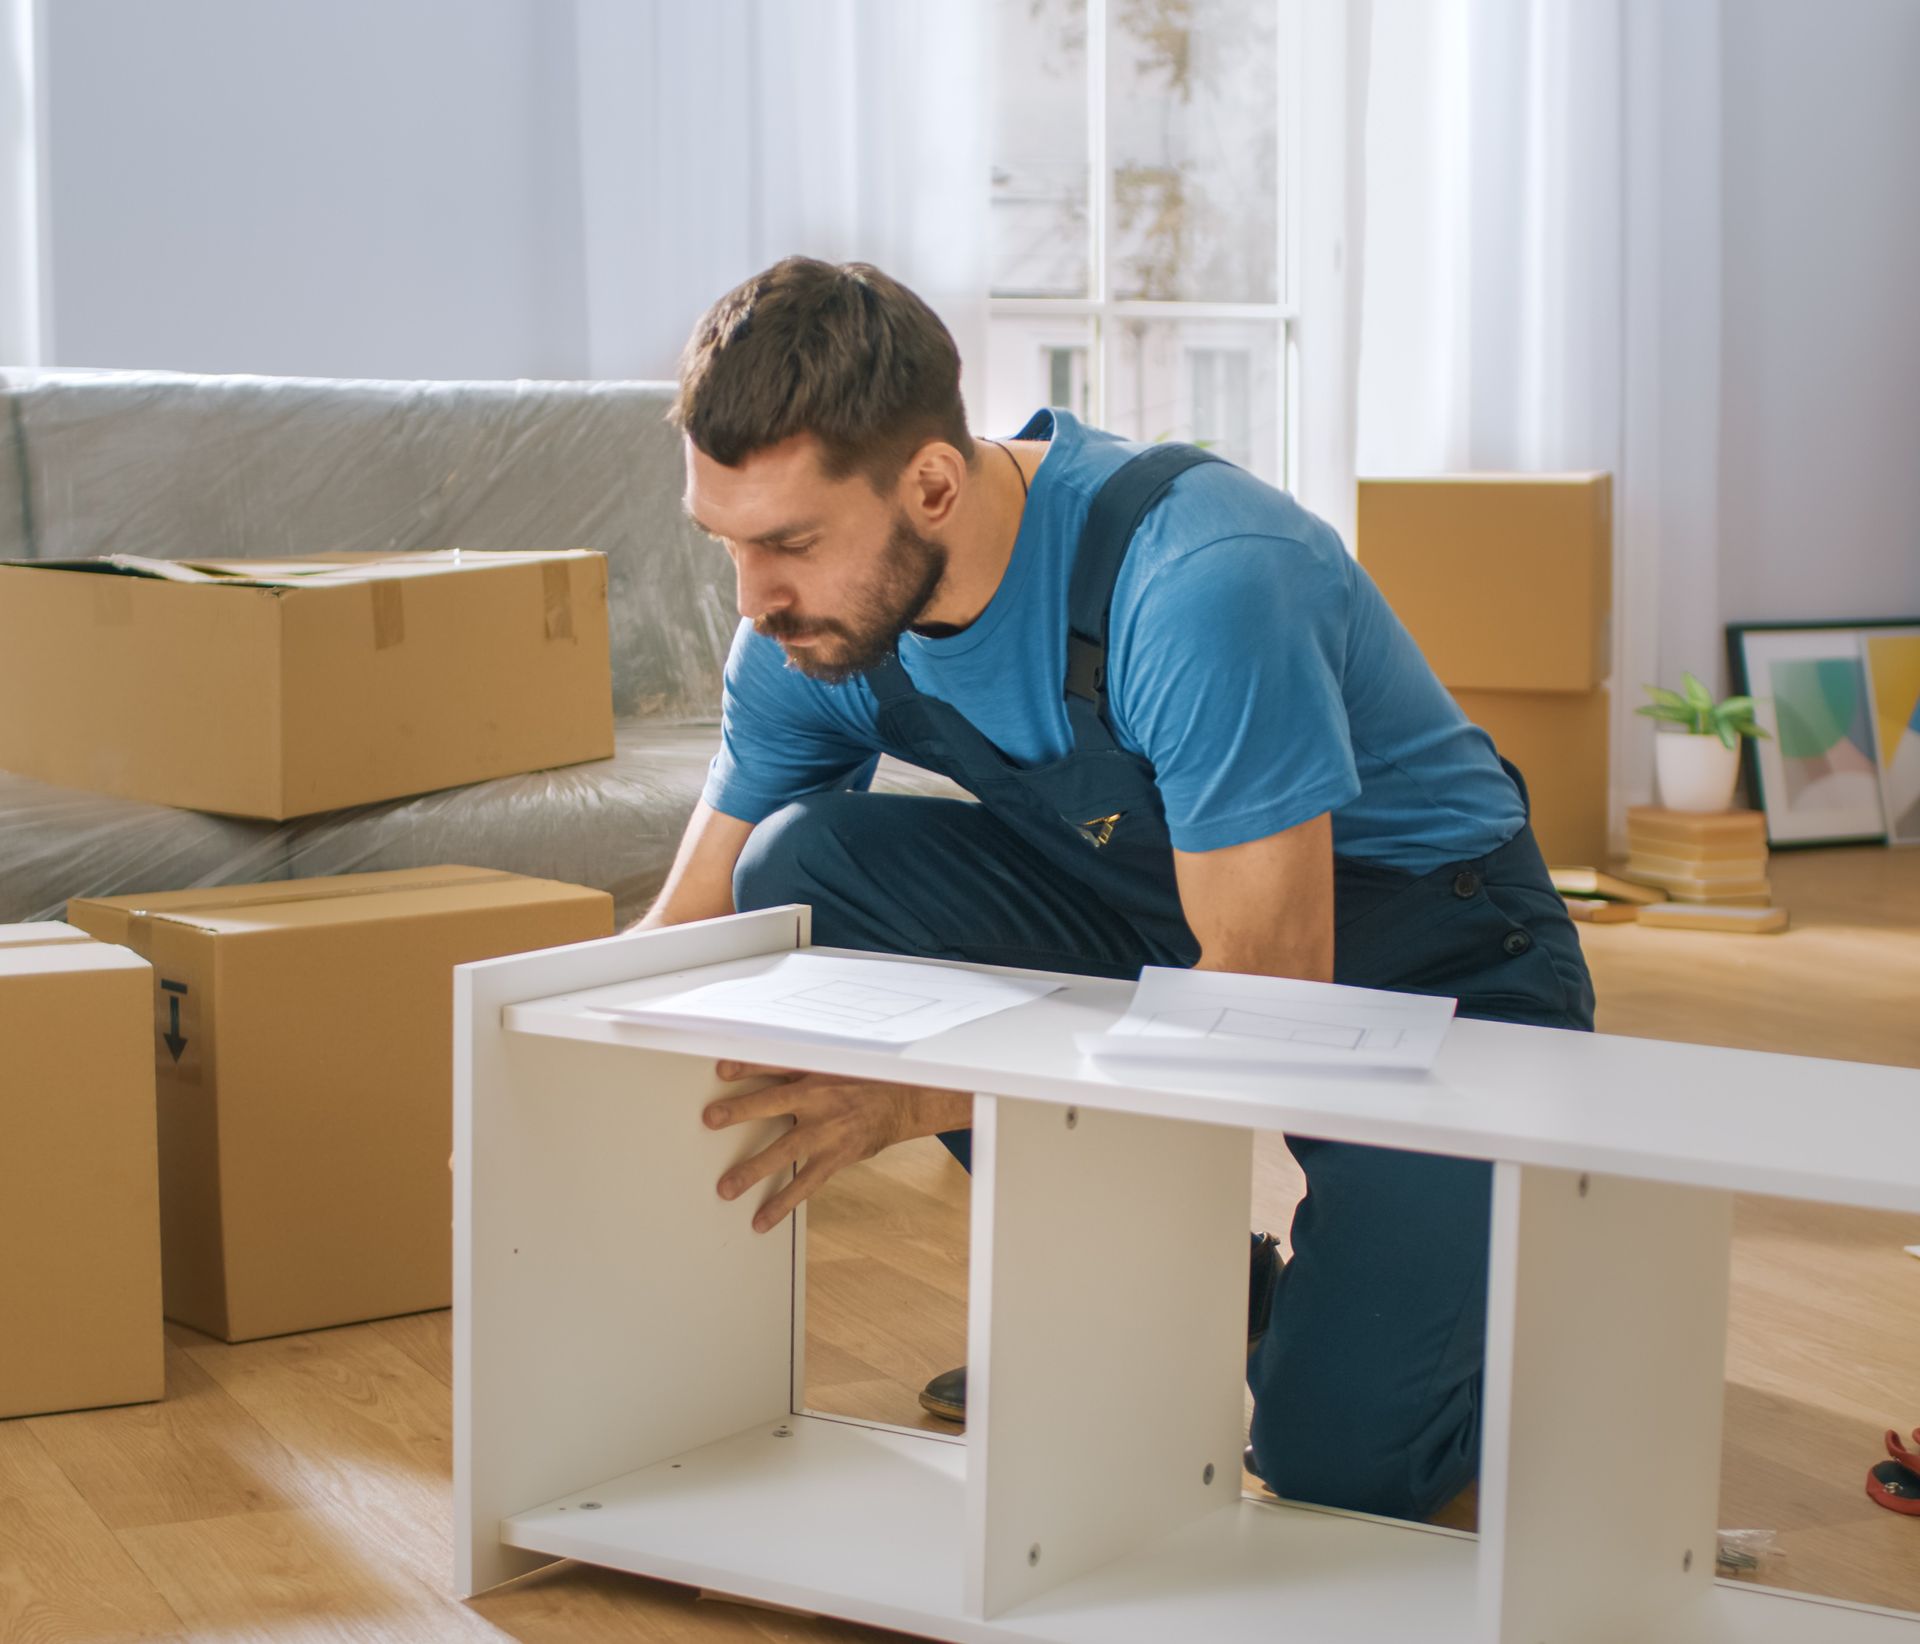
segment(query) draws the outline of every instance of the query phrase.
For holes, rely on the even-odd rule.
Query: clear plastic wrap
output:
[[[1717,1532],[1716,1571],[1723,1576],[1758,1579],[1772,1571],[1779,1556],[1776,1551],[1777,1531],[1757,1529],[1721,1529]]]
[[[227,818],[66,790],[0,772],[0,923],[61,917],[67,899],[463,862],[608,889],[622,923],[638,916],[661,883],[717,742],[721,668],[736,622],[727,556],[685,520],[681,439],[664,419],[673,388],[665,383],[403,383],[64,371],[0,372],[0,560],[130,555],[171,559],[294,557],[330,551],[593,549],[607,554],[616,745],[613,758],[275,824]],[[950,784],[894,766],[882,785],[951,792]]]
[[[723,552],[684,517],[682,439],[664,419],[674,389],[667,383],[557,382],[420,383],[78,371],[0,373],[0,560],[82,558],[121,553],[160,558],[296,557],[326,551],[595,549],[608,555],[615,717],[702,718],[718,714],[720,667],[736,623],[731,568]]]
[[[613,895],[619,925],[639,917],[662,883],[720,737],[717,725],[628,719],[617,726],[614,757],[280,823],[244,821],[60,789],[0,774],[0,924],[62,918],[70,897],[250,883],[452,863],[493,868],[604,889]],[[875,785],[896,791],[956,793],[943,779],[885,760]]]

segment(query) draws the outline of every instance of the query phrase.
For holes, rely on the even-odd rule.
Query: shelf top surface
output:
[[[1462,1019],[1455,1022],[1432,1072],[1264,1071],[1158,1063],[1102,1064],[1077,1050],[1076,1034],[1102,1031],[1126,1013],[1131,982],[1063,976],[1060,992],[901,1048],[883,1049],[736,1033],[716,1026],[645,1026],[598,1013],[597,1006],[637,1003],[690,985],[755,975],[791,948],[507,1005],[501,1023],[509,1032],[684,1054],[1427,1151],[1898,1210],[1920,1211],[1920,1070]]]

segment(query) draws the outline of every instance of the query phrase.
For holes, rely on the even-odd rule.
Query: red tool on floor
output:
[[[1898,1430],[1887,1430],[1885,1441],[1890,1460],[1878,1463],[1869,1470],[1866,1486],[1868,1497],[1881,1506],[1906,1515],[1920,1516],[1920,1429],[1915,1429],[1912,1436],[1913,1449],[1902,1443]]]

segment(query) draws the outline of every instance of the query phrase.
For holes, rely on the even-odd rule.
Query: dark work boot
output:
[[[1278,1240],[1271,1233],[1251,1233],[1248,1302],[1247,1349],[1250,1354],[1265,1333],[1281,1265]],[[967,1368],[963,1365],[934,1377],[918,1394],[921,1407],[939,1419],[961,1424],[965,1421]]]

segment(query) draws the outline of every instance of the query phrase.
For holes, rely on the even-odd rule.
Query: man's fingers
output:
[[[799,1158],[801,1144],[798,1131],[790,1130],[756,1155],[730,1168],[719,1180],[716,1188],[723,1199],[734,1200],[756,1183],[791,1167]]]
[[[788,1185],[771,1199],[755,1214],[752,1223],[755,1233],[764,1233],[772,1230],[799,1204],[812,1195],[834,1173],[834,1167],[811,1160]]]
[[[763,1076],[773,1076],[789,1080],[805,1076],[790,1069],[723,1060],[716,1063],[716,1073],[722,1080],[731,1081]]]
[[[703,1112],[704,1122],[711,1128],[721,1128],[752,1120],[795,1114],[806,1082],[812,1075],[794,1074],[787,1079],[750,1092],[722,1097],[709,1104]]]

